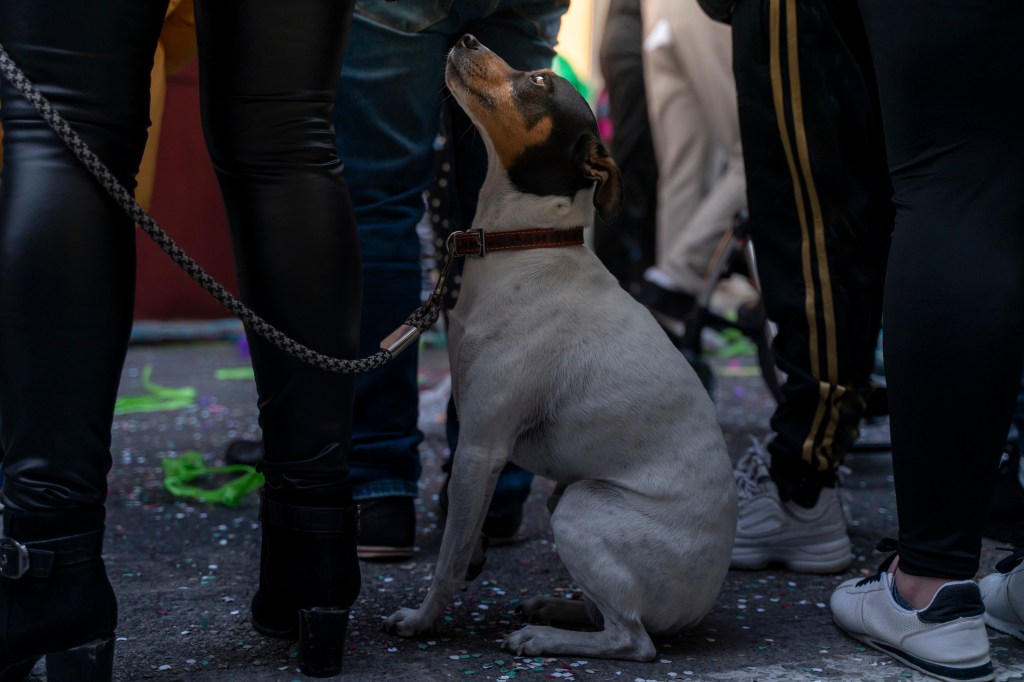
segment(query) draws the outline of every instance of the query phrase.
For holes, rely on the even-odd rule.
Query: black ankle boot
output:
[[[262,544],[259,588],[252,601],[252,622],[256,631],[269,636],[299,640],[299,668],[304,674],[314,677],[328,677],[341,672],[349,610],[360,590],[360,574],[356,551],[357,507],[331,508],[298,506],[270,499],[265,489],[261,502]]]
[[[117,618],[117,603],[101,557],[103,526],[82,532],[81,517],[72,524],[61,523],[62,514],[21,514],[6,510],[3,536],[0,544],[0,682],[19,681],[26,677],[39,659],[46,656],[47,678],[50,682],[109,681],[112,677],[114,634]]]

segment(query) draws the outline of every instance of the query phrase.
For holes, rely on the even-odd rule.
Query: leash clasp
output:
[[[420,337],[422,330],[418,327],[407,324],[402,324],[380,342],[379,347],[389,352],[394,356],[399,354],[411,345]],[[440,271],[436,285],[427,302],[428,307],[434,305],[440,308],[442,294],[452,265],[457,256],[462,254],[456,254],[456,235],[463,235],[468,233],[459,231],[450,233],[446,240],[447,257],[443,266]],[[478,235],[479,245],[479,252],[467,255],[482,257],[485,253],[483,232],[479,230],[471,230]]]

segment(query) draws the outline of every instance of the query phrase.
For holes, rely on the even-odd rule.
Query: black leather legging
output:
[[[18,94],[6,82],[0,90],[6,160],[0,196],[0,452],[4,452],[4,503],[16,511],[100,510],[105,501],[113,409],[131,327],[135,268],[134,226]],[[243,300],[274,325],[323,353],[354,358],[358,340],[360,261],[351,205],[335,150],[333,104],[354,0],[197,0],[203,125],[228,212]],[[146,138],[150,70],[167,0],[45,0],[0,1],[0,41],[16,62],[127,187],[132,187]],[[306,366],[257,338],[251,338],[269,485],[344,487],[350,434],[353,379]]]

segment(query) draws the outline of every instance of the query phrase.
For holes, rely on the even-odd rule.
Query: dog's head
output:
[[[464,35],[449,52],[445,80],[453,95],[472,120],[488,144],[492,164],[499,163],[514,190],[526,195],[564,197],[568,206],[583,191],[593,189],[593,204],[604,221],[613,220],[622,207],[622,188],[619,170],[600,140],[594,115],[586,101],[568,81],[547,69],[525,72],[515,70],[471,35]]]

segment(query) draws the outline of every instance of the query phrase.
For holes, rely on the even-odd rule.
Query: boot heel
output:
[[[5,665],[0,671],[0,682],[21,682],[27,678],[35,665],[41,657],[34,656],[27,659],[25,659]]]
[[[302,673],[311,677],[328,677],[337,675],[341,672],[345,646],[346,635],[349,618],[349,610],[337,608],[313,608],[299,610],[299,668]]]
[[[115,637],[111,635],[61,652],[47,653],[46,658],[47,680],[51,682],[110,682],[112,675]]]

